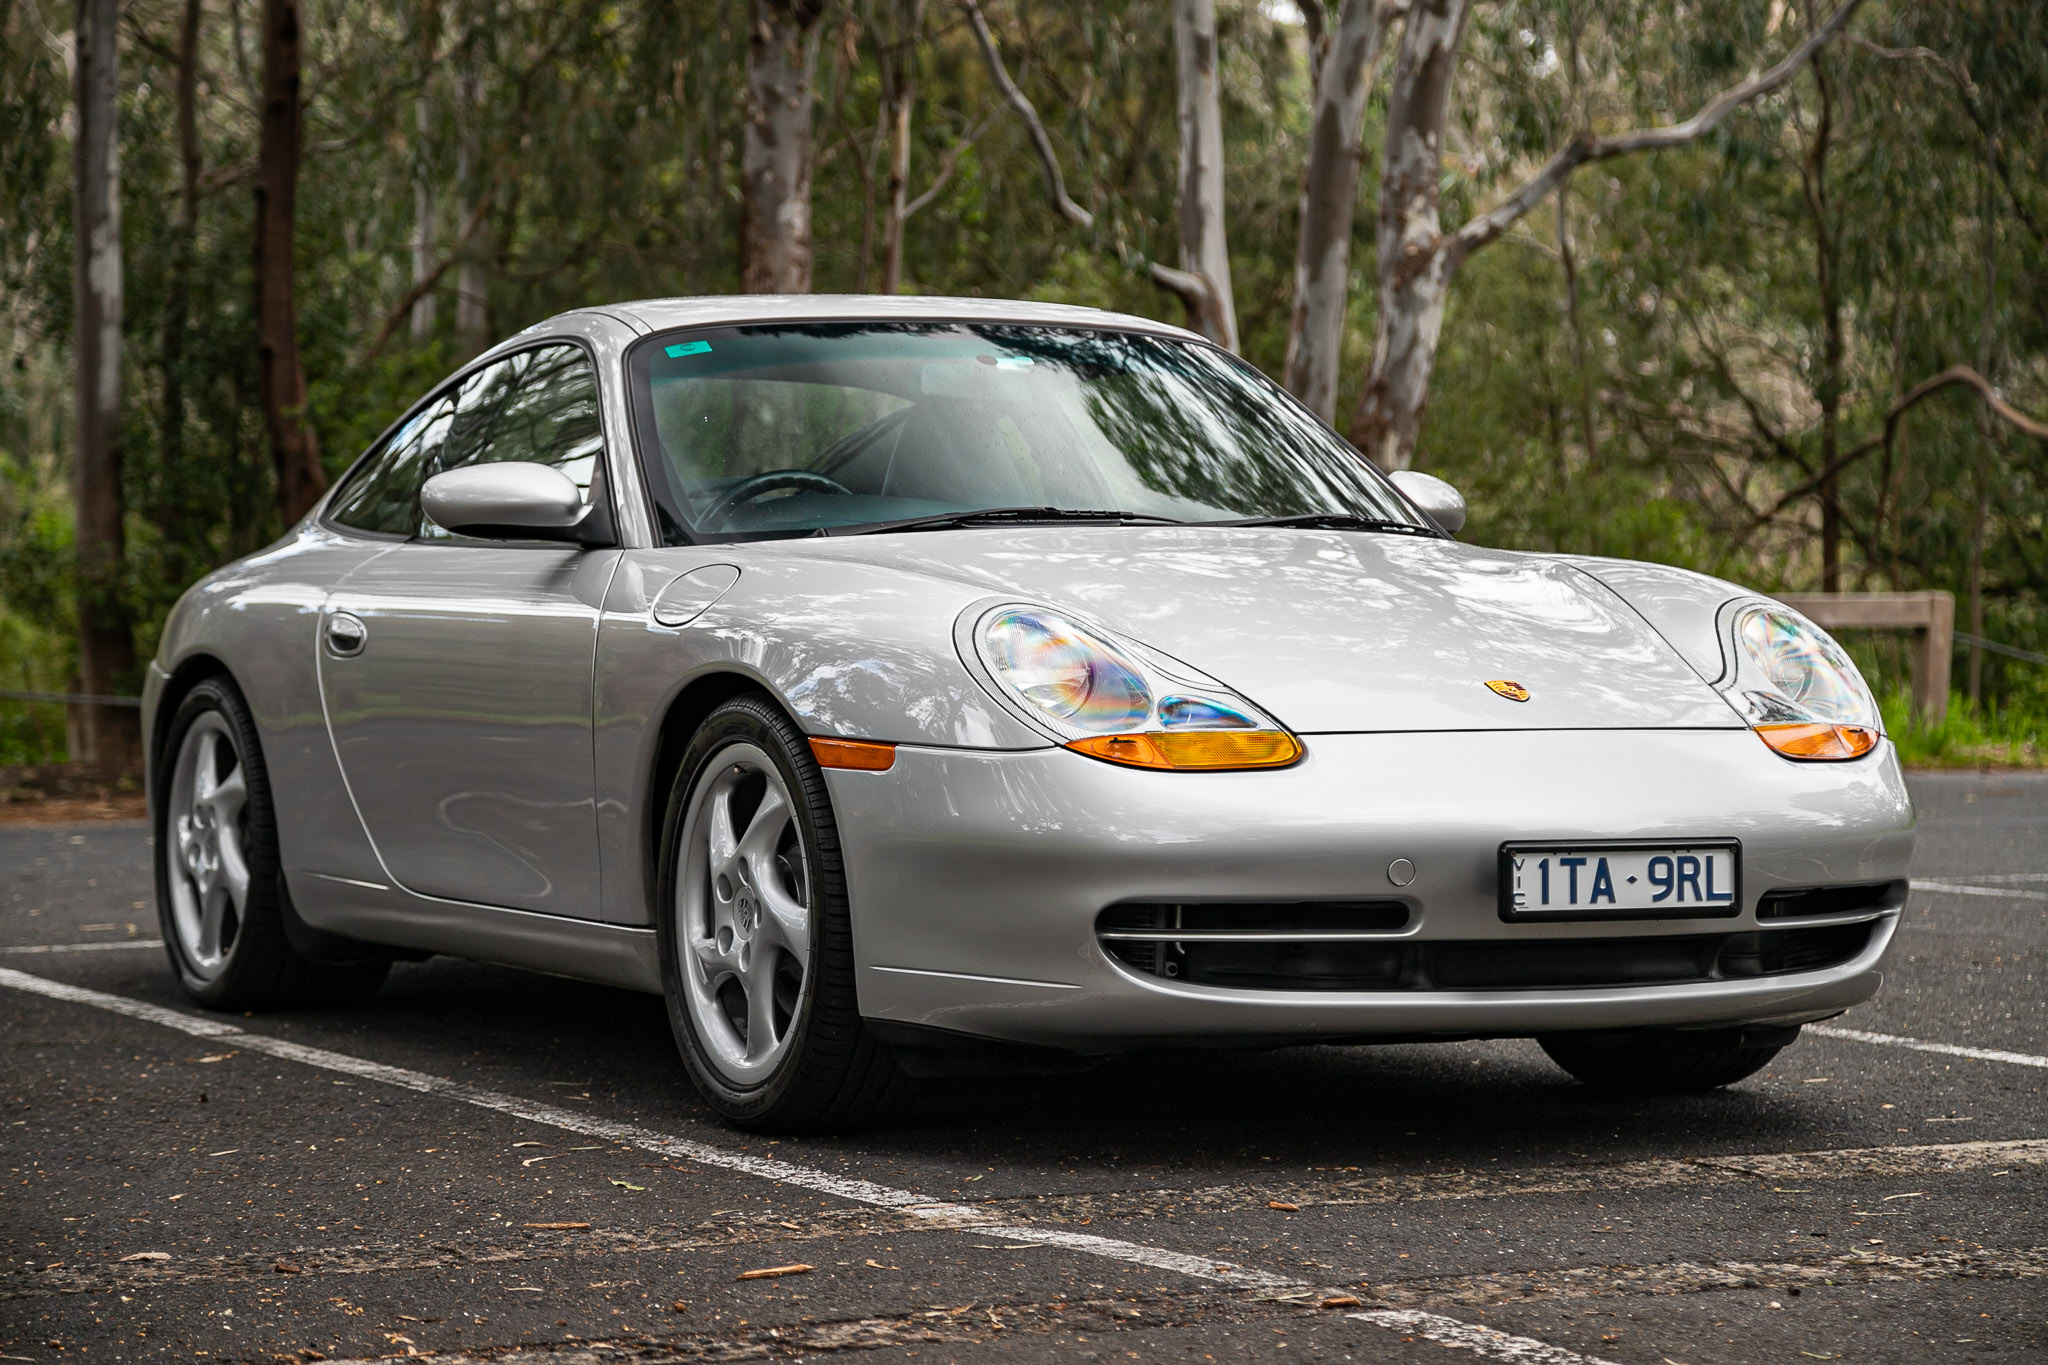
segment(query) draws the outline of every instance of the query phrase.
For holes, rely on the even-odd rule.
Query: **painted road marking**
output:
[[[926,1199],[916,1193],[777,1160],[751,1156],[630,1124],[615,1122],[424,1073],[284,1040],[143,1002],[0,967],[0,986],[103,1010],[206,1039],[235,1038],[238,1048],[468,1104],[570,1132],[634,1146],[655,1154],[808,1189],[911,1216],[928,1226],[1026,1242],[1034,1241],[1233,1287],[1277,1291],[1310,1288],[1305,1281],[1189,1253],[1055,1227],[1008,1224],[973,1206]],[[1347,1314],[1352,1319],[1518,1365],[1613,1365],[1607,1361],[1440,1315],[1407,1308]],[[1937,1052],[2048,1067],[2048,1058],[1963,1048],[1853,1030],[1816,1029],[1823,1034]]]
[[[1587,1356],[1532,1339],[1418,1310],[1378,1310],[1345,1314],[1348,1318],[1393,1330],[1408,1332],[1445,1346],[1471,1351],[1484,1357],[1530,1365],[1613,1365],[1597,1357]]]
[[[2031,891],[1945,881],[1914,879],[1909,883],[1913,890],[1954,895],[1981,896],[2042,902],[2048,902],[2048,892]]]
[[[2048,882],[2048,873],[2018,873],[2014,874],[1940,874],[1938,879],[1943,881],[1989,885],[1994,884],[2033,883]]]
[[[1212,1258],[1065,1230],[1006,1225],[983,1210],[782,1161],[743,1154],[634,1125],[615,1122],[440,1077],[246,1031],[236,1026],[0,967],[0,985],[59,1000],[89,1006],[209,1039],[233,1038],[239,1048],[451,1100],[587,1136],[636,1147],[658,1155],[740,1173],[906,1214],[933,1228],[971,1229],[978,1235],[1048,1242],[1076,1251],[1164,1270],[1234,1287],[1270,1290],[1301,1288],[1306,1282]]]
[[[60,954],[64,953],[135,949],[160,949],[164,947],[163,941],[151,939],[101,942],[15,946],[0,947],[0,954]]]
[[[1937,1054],[2041,1068],[2048,1068],[2048,1057],[1998,1050],[1974,1048],[1926,1041],[1904,1036],[1819,1025],[1806,1025],[1806,1031],[1824,1037],[1903,1048]]]

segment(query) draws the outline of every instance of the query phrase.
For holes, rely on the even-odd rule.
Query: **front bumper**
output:
[[[1001,752],[901,747],[891,771],[827,773],[849,874],[861,1010],[865,1017],[1008,1041],[1101,1052],[1154,1043],[1262,1043],[1344,1038],[1509,1036],[1575,1029],[1799,1022],[1833,1015],[1875,993],[1899,912],[1872,913],[1869,939],[1853,957],[1823,969],[1757,977],[1588,988],[1328,991],[1218,988],[1147,977],[1111,959],[1095,936],[1104,907],[1130,901],[1401,900],[1412,912],[1396,938],[1428,942],[1619,939],[1755,931],[1758,899],[1769,890],[1903,879],[1915,830],[1912,808],[1890,744],[1856,762],[1796,764],[1775,756],[1747,730],[1409,733],[1307,736],[1308,757],[1290,770],[1175,774],[1119,768],[1058,749]],[[1503,923],[1497,909],[1498,853],[1503,841],[1731,838],[1742,841],[1742,900],[1737,918]],[[1413,881],[1396,887],[1388,871],[1396,858],[1413,863]]]

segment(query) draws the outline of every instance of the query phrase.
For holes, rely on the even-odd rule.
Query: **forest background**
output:
[[[1965,642],[1947,726],[1907,725],[1905,647],[1883,636],[1854,639],[1912,759],[2043,762],[2048,718],[2048,5],[2041,0],[860,0],[8,0],[0,34],[0,690],[132,694],[167,608],[198,575],[272,541],[406,404],[468,355],[557,310],[604,300],[756,290],[904,292],[1059,299],[1183,321],[1239,349],[1384,465],[1420,467],[1457,483],[1471,503],[1468,540],[1654,559],[1781,591],[1951,589]],[[0,697],[0,763],[45,763],[94,749],[93,709]]]

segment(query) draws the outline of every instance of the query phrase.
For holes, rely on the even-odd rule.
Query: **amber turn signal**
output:
[[[863,771],[886,771],[893,766],[896,745],[886,743],[813,737],[808,741],[815,757],[821,767]]]
[[[1304,753],[1299,741],[1285,732],[1266,730],[1235,730],[1223,731],[1150,732],[1090,737],[1069,742],[1066,748],[1113,763],[1140,768],[1172,770],[1229,770],[1289,766]]]
[[[1781,755],[1799,760],[1840,760],[1860,757],[1874,748],[1879,737],[1875,729],[1860,726],[1817,723],[1757,725],[1754,730],[1768,746]]]

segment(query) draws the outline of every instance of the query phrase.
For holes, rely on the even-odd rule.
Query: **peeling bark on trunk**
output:
[[[130,617],[121,592],[124,556],[121,426],[121,335],[123,312],[123,265],[119,208],[117,0],[78,0],[75,12],[74,271],[75,446],[73,475],[74,487],[79,690],[96,696],[124,692],[132,685],[135,660]],[[83,705],[72,716],[84,760],[106,768],[127,767],[138,757],[138,713],[125,708]]]
[[[914,107],[917,93],[916,52],[922,25],[925,0],[899,0],[896,9],[898,20],[887,69],[884,118],[889,138],[889,158],[883,231],[880,294],[896,294],[901,282]]]
[[[1314,92],[1310,139],[1300,204],[1292,315],[1283,373],[1285,387],[1327,422],[1334,422],[1339,368],[1349,284],[1351,242],[1361,166],[1363,116],[1385,30],[1385,18],[1375,0],[1344,0],[1328,50],[1319,52],[1311,33]],[[1319,13],[1320,0],[1311,0],[1309,8]]]
[[[1349,434],[1354,444],[1384,469],[1410,468],[1432,377],[1451,278],[1465,253],[1441,232],[1439,210],[1442,150],[1459,43],[1468,12],[1468,0],[1420,0],[1410,8],[1391,85],[1379,210],[1378,253],[1378,310],[1372,363]]]
[[[259,388],[277,481],[278,510],[287,525],[298,522],[327,488],[315,435],[306,416],[307,390],[297,342],[294,256],[296,187],[301,156],[301,12],[297,0],[263,0],[263,90],[255,203],[254,262]]]
[[[1180,294],[1189,311],[1189,327],[1234,352],[1238,342],[1225,223],[1224,172],[1214,0],[1174,0],[1180,151],[1179,214],[1181,276],[1191,276],[1200,284],[1192,289],[1173,275],[1155,271],[1154,278]]]
[[[746,76],[747,86],[742,158],[741,288],[748,293],[806,293],[812,285],[812,131],[816,58],[823,0],[752,0]]]

